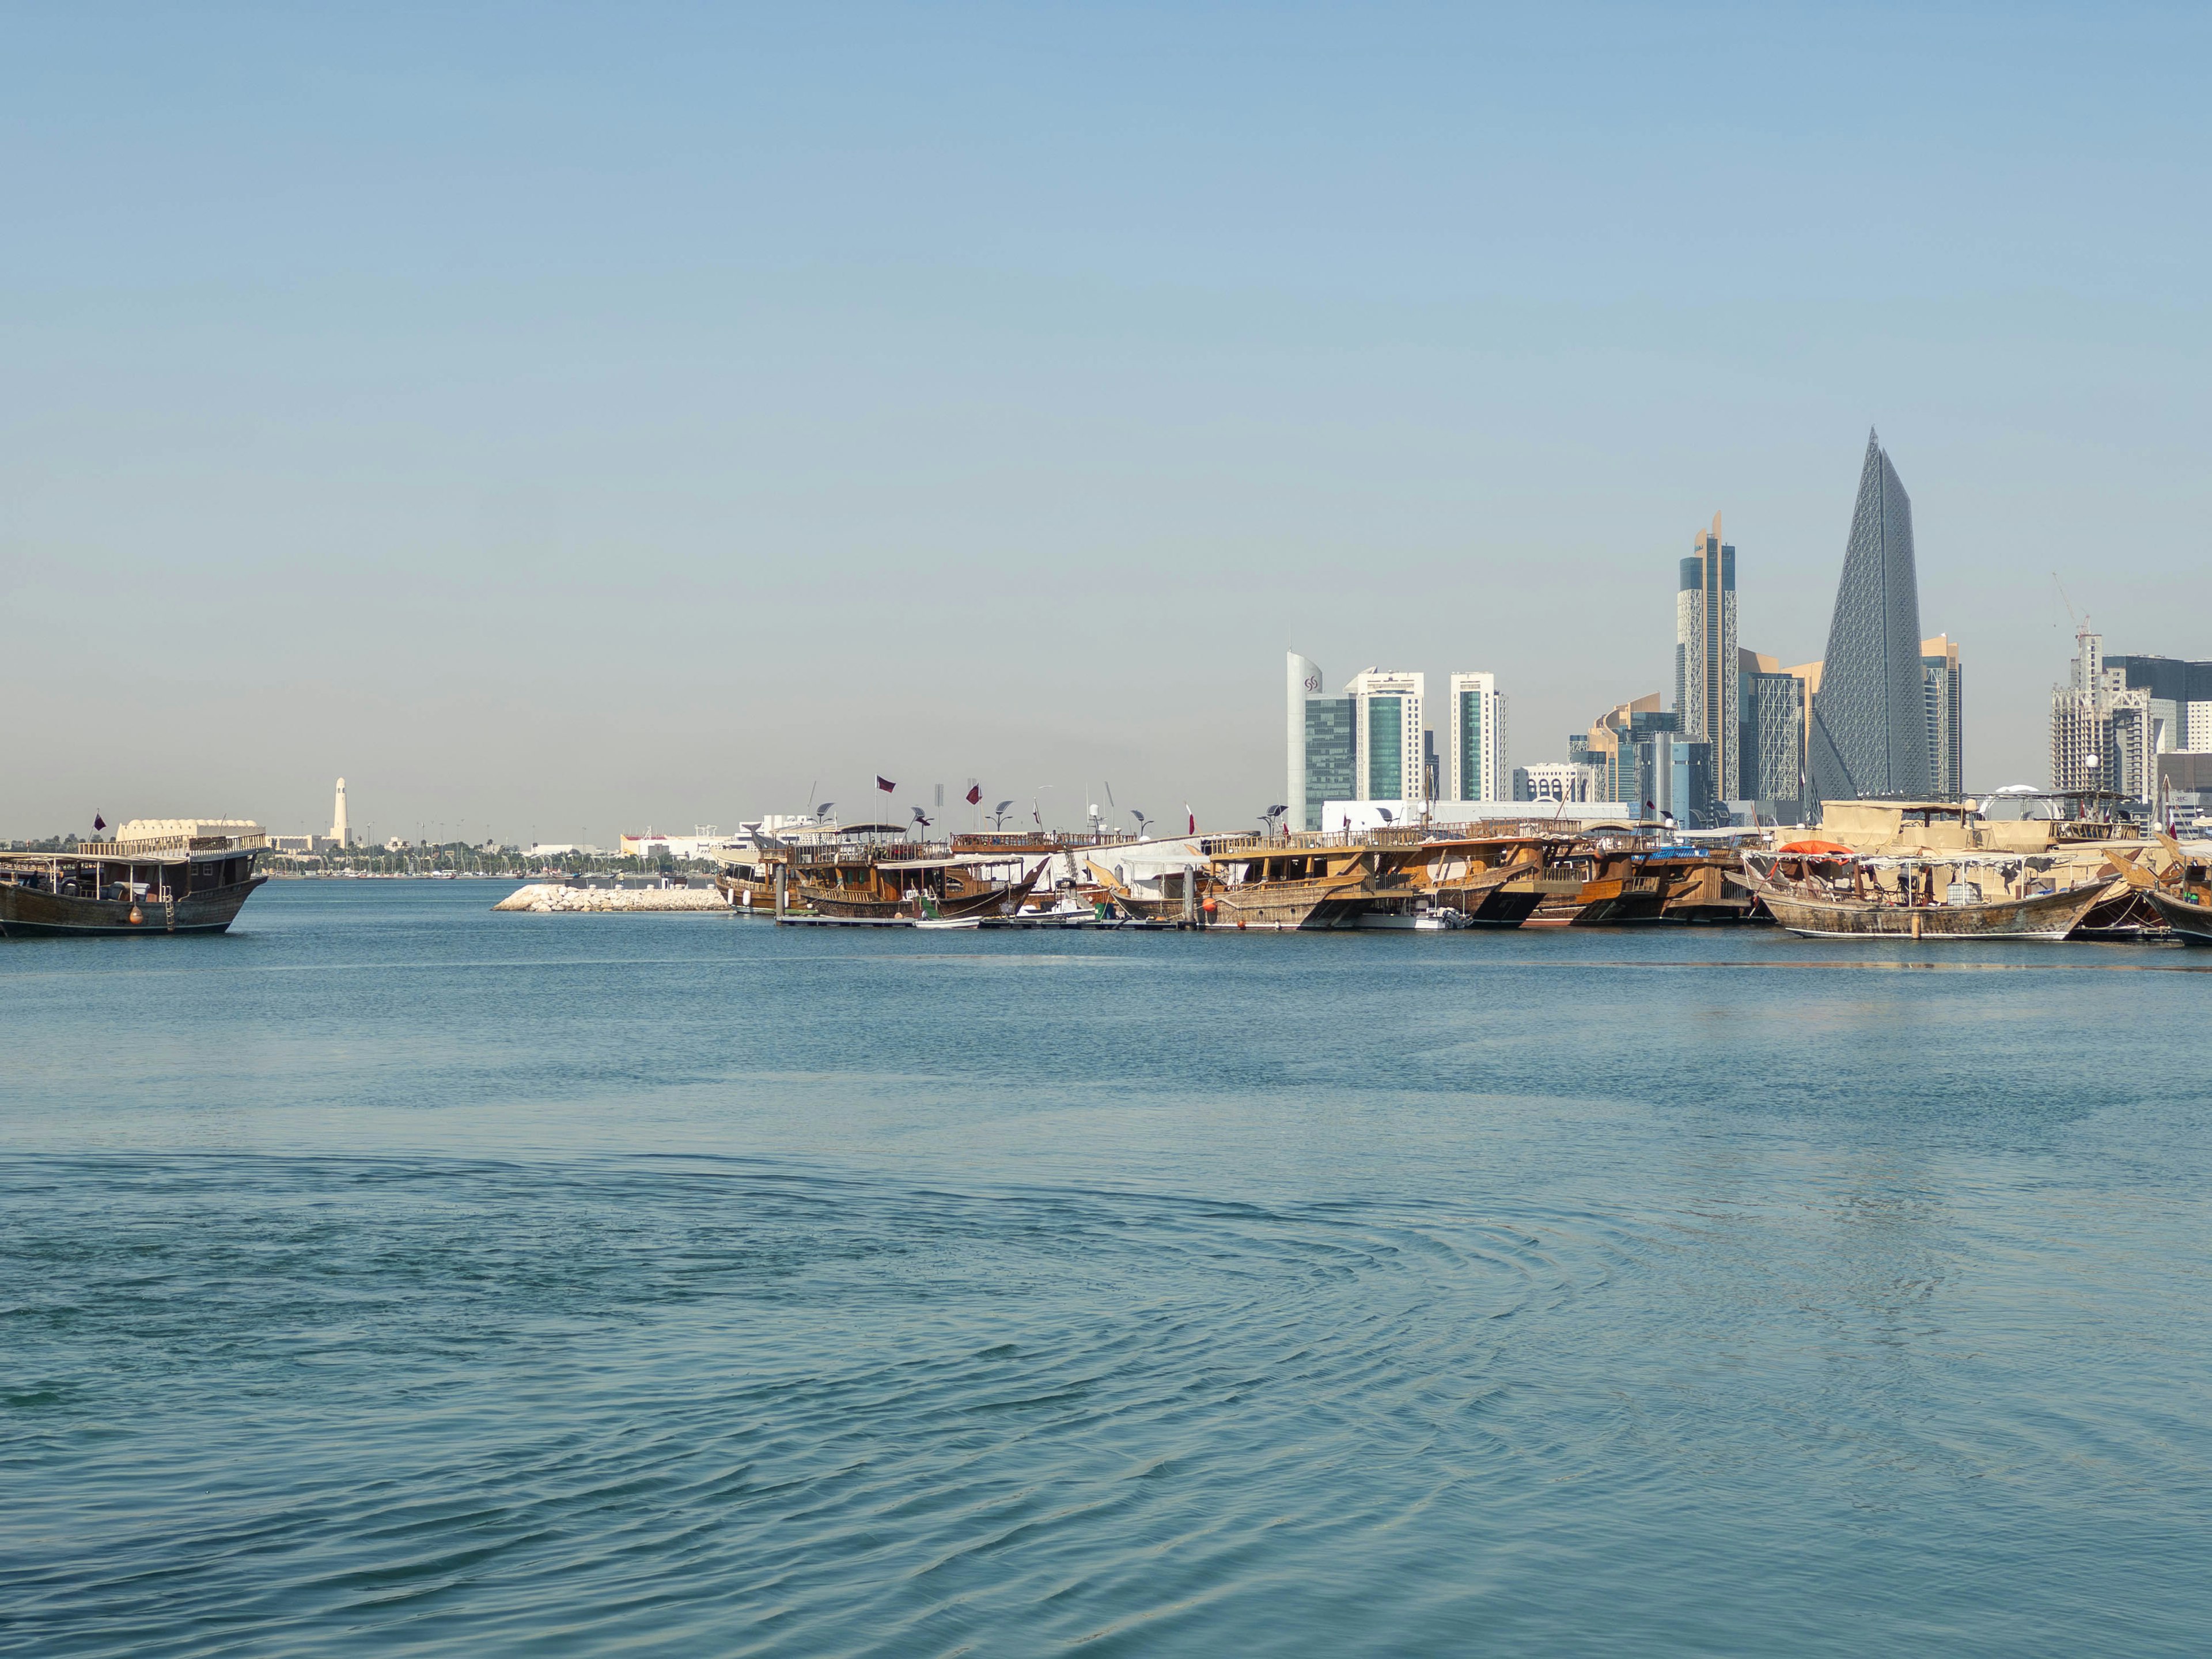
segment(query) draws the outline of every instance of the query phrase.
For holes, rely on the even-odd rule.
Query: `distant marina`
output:
[[[536,912],[715,911],[794,926],[950,927],[1272,931],[1470,932],[1563,927],[1776,926],[1814,938],[1892,937],[1933,942],[2006,938],[2212,944],[2204,918],[2212,842],[2185,843],[2082,798],[2012,798],[1990,802],[1826,802],[1817,836],[1794,827],[1697,831],[1626,823],[1565,825],[1539,817],[1352,831],[1142,837],[987,832],[919,842],[900,824],[788,821],[716,854],[722,868],[709,894],[691,884],[598,885],[581,878],[526,884],[495,908]]]

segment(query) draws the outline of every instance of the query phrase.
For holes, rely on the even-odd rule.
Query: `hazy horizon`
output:
[[[815,797],[872,811],[878,774],[899,781],[898,810],[970,779],[1069,824],[1109,781],[1118,805],[1229,827],[1282,799],[1284,649],[1312,657],[1334,685],[1373,664],[1443,675],[1488,668],[1510,698],[1514,763],[1547,761],[1613,703],[1671,686],[1675,565],[1717,510],[1738,552],[1741,644],[1795,664],[1821,656],[1868,429],[1876,428],[1912,499],[1923,630],[1961,646],[1968,789],[2045,781],[2047,696],[2073,648],[2053,572],[2117,652],[2212,657],[2203,609],[2208,421],[2202,70],[2212,21],[2192,9],[1589,8],[1535,15],[1433,8],[959,7],[824,12],[392,8],[356,15],[226,8],[17,16],[5,134],[0,592],[10,737],[0,836],[85,831],[93,817],[249,815],[284,833],[324,829],[342,775],[357,829],[561,842],[799,810]]]

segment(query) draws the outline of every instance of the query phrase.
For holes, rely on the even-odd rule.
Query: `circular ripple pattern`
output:
[[[177,1163],[51,1161],[14,1186],[5,1259],[14,1515],[4,1601],[61,1644],[192,1652],[248,1631],[281,1648],[287,1630],[492,1640],[556,1595],[571,1607],[565,1645],[620,1647],[639,1630],[801,1654],[867,1642],[887,1651],[951,1651],[991,1631],[1144,1646],[1143,1632],[1209,1625],[1256,1600],[1323,1600],[1346,1554],[1461,1501],[1482,1463],[1513,1453],[1510,1424],[1490,1413],[1510,1334],[1603,1284],[1620,1238],[1560,1222],[1538,1233],[1465,1215],[1335,1206],[1289,1210],[1093,1192],[960,1193],[646,1160],[579,1166],[210,1158]],[[1419,1559],[1399,1590],[1435,1593]],[[41,1476],[70,1467],[66,1502]]]
[[[1990,945],[1967,964],[1759,935],[883,936],[695,918],[493,916],[481,886],[295,883],[264,890],[231,937],[0,951],[8,1087],[0,1090],[0,1656],[947,1654],[2195,1654],[2212,1604],[2212,1126],[2201,1039],[2205,976],[2173,952]]]

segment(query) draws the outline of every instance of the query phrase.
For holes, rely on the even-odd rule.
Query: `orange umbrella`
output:
[[[1832,842],[1816,840],[1806,840],[1783,845],[1778,850],[1780,854],[1788,854],[1834,857],[1856,857],[1855,849]]]

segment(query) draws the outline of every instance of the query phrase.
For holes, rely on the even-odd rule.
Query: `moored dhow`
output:
[[[1802,935],[1820,938],[1882,937],[1936,939],[2063,939],[2119,884],[2108,866],[2103,874],[2083,874],[2081,867],[2026,857],[1953,853],[1893,857],[1862,854],[1832,842],[1808,841],[1785,844],[1771,854],[1745,853],[1743,867],[1753,887],[1780,926]]]
[[[0,853],[0,938],[221,933],[228,929],[252,891],[268,879],[254,866],[271,843],[259,824],[244,820],[163,819],[126,822],[110,841],[82,842],[59,853]]]
[[[2212,947],[2212,893],[2201,885],[2182,892],[2169,892],[2154,889],[2146,891],[2146,897],[2175,938],[2190,945]]]
[[[894,844],[864,847],[794,848],[791,854],[789,903],[799,903],[820,916],[854,920],[906,918],[936,921],[1013,915],[1031,891],[1043,866],[1000,854],[962,854]]]
[[[2150,867],[2149,859],[2140,865],[2123,853],[2113,857],[2124,880],[2139,894],[2173,938],[2188,945],[2212,947],[2212,855],[2199,843],[2194,853],[2187,851],[2170,836],[2158,836],[2168,856],[2162,872]]]
[[[1558,866],[1574,845],[1574,836],[1545,833],[1506,831],[1466,836],[1428,842],[1426,876],[1432,905],[1462,917],[1462,926],[1512,929],[1522,926],[1551,890],[1543,884],[1558,881]]]

